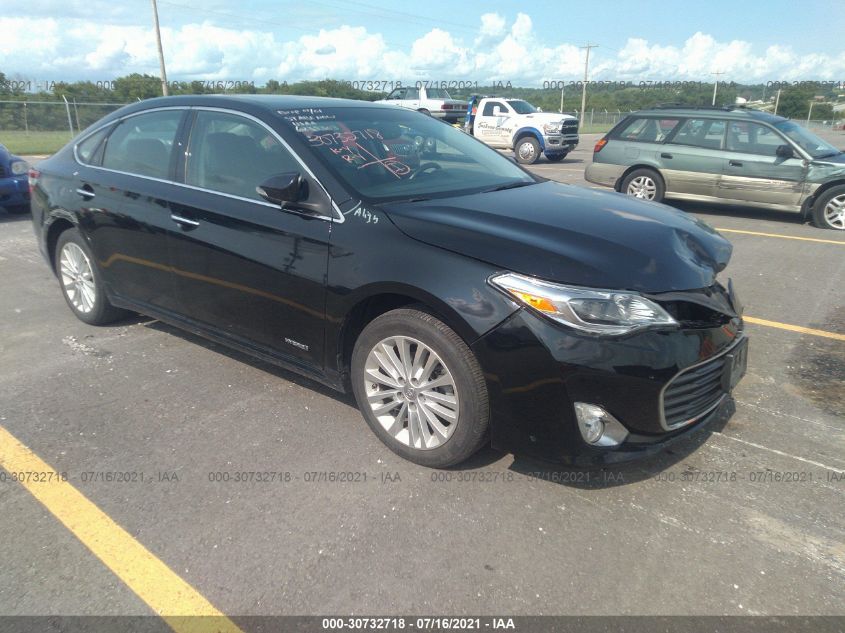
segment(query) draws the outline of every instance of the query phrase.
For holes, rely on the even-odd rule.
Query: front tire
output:
[[[840,185],[831,188],[827,191],[818,199],[814,205],[812,215],[815,226],[826,229],[841,230],[845,230],[845,185]]]
[[[444,468],[464,461],[476,452],[486,440],[489,418],[488,394],[481,369],[472,351],[452,329],[431,314],[420,310],[402,308],[385,313],[368,324],[356,341],[352,357],[351,378],[353,390],[362,415],[380,440],[401,457],[427,467]]]
[[[103,281],[94,256],[84,239],[76,228],[65,230],[59,237],[55,253],[55,270],[67,304],[80,320],[91,325],[104,325],[126,316],[127,312],[111,305],[105,293]]]
[[[533,164],[539,159],[540,153],[540,146],[537,140],[534,137],[528,136],[520,139],[516,142],[515,153],[517,161],[521,164]]]
[[[549,162],[556,163],[563,161],[566,157],[568,153],[561,153],[563,154],[558,154],[548,155],[546,156],[549,161]]]
[[[646,200],[657,202],[662,202],[665,194],[665,186],[662,178],[656,171],[646,168],[633,170],[624,180],[621,187],[621,192],[636,198]]]

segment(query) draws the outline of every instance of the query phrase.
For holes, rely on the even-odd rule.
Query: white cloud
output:
[[[386,36],[370,27],[347,25],[307,33],[295,39],[284,39],[268,28],[241,29],[204,20],[161,30],[170,79],[246,79],[261,83],[270,78],[292,81],[300,79],[447,80],[510,81],[515,85],[539,85],[546,79],[577,80],[583,71],[583,52],[575,42],[546,42],[537,37],[530,15],[519,13],[510,21],[498,13],[481,14],[476,33],[456,35],[447,28],[434,28],[403,46],[397,45],[389,29]],[[715,71],[724,72],[720,79],[746,82],[817,79],[840,80],[845,74],[845,51],[799,55],[790,46],[773,45],[761,50],[742,40],[720,41],[708,33],[695,32],[681,46],[630,38],[618,50],[601,47],[593,52],[590,79],[634,81],[691,80],[711,81]],[[0,69],[8,75],[41,80],[108,79],[134,72],[157,73],[158,65],[153,36],[147,25],[132,25],[122,13],[109,24],[98,24],[81,17],[64,18],[0,17]]]

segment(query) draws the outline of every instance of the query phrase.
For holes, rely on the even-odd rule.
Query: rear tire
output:
[[[816,202],[813,207],[812,216],[814,225],[820,228],[838,230],[845,230],[845,185],[839,185],[832,188],[825,192]]]
[[[489,404],[485,380],[474,354],[460,337],[439,319],[422,310],[402,308],[385,313],[368,324],[356,341],[352,357],[351,382],[359,408],[371,429],[388,448],[405,459],[427,467],[443,468],[465,461],[486,442],[489,417]]]
[[[665,186],[662,177],[654,170],[646,168],[641,168],[633,171],[624,179],[621,188],[621,192],[636,198],[656,202],[662,202],[665,194]]]
[[[514,150],[517,161],[521,164],[534,164],[539,158],[541,152],[539,143],[533,136],[527,136],[517,140]]]
[[[428,116],[431,116],[431,114],[429,110],[422,108],[424,109],[418,109],[418,112]]]
[[[77,229],[69,228],[58,237],[55,254],[55,270],[65,300],[78,319],[91,325],[102,325],[110,323],[126,316],[129,313],[110,304],[105,293],[103,281],[94,256],[86,242]]]

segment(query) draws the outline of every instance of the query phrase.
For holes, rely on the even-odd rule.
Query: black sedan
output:
[[[537,178],[470,136],[423,114],[369,103],[322,98],[261,96],[199,96],[156,99],[132,104],[102,119],[31,173],[33,220],[43,254],[56,274],[70,309],[84,322],[101,326],[122,317],[127,310],[143,313],[295,371],[340,390],[352,390],[371,430],[393,451],[420,464],[441,468],[463,461],[485,444],[564,462],[605,463],[644,454],[711,420],[745,370],[747,343],[734,290],[715,279],[729,261],[731,245],[703,222],[661,205]]]

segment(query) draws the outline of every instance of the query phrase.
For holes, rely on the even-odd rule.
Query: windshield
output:
[[[429,98],[440,99],[451,99],[449,93],[445,89],[429,88],[427,90],[427,94]]]
[[[527,102],[523,100],[509,100],[508,102],[510,106],[514,109],[516,113],[521,114],[528,114],[537,112],[537,110],[534,106]]]
[[[360,197],[376,202],[393,200],[441,197],[473,193],[509,185],[537,182],[531,176],[500,154],[463,132],[426,115],[393,107],[332,107],[326,108],[305,108],[278,111],[282,120],[304,138],[314,155],[340,180]]]
[[[774,126],[797,144],[813,158],[820,158],[838,155],[841,153],[837,148],[816,136],[800,125],[790,121],[779,122]]]

